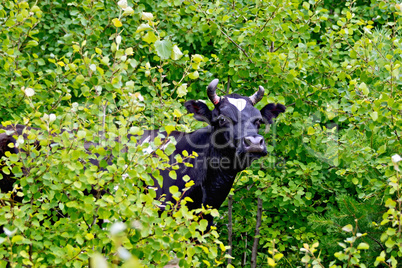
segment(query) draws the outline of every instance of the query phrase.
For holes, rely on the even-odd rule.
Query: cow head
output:
[[[267,154],[267,151],[264,139],[258,132],[261,124],[272,124],[272,119],[277,117],[281,113],[285,111],[286,107],[280,104],[268,104],[259,111],[253,106],[261,100],[264,94],[264,89],[261,85],[258,91],[250,97],[246,97],[236,94],[232,94],[220,97],[216,93],[216,88],[219,80],[215,79],[209,85],[207,89],[208,96],[215,106],[211,112],[206,104],[200,101],[196,101],[192,100],[185,103],[187,110],[198,120],[208,122],[212,127],[212,146],[226,155],[234,155],[241,158],[254,159],[258,158]]]

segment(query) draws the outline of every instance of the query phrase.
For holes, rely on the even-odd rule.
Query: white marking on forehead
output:
[[[227,98],[229,102],[233,105],[240,111],[241,111],[245,108],[246,104],[246,100],[244,99],[238,98],[240,99],[231,98]]]

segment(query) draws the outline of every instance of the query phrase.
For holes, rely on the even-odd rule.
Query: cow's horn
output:
[[[259,86],[259,90],[250,97],[249,98],[253,105],[254,106],[256,104],[263,98],[264,94],[264,88],[261,86]]]
[[[217,84],[219,83],[219,79],[214,79],[208,86],[207,90],[207,94],[209,98],[212,102],[215,106],[216,105],[220,102],[220,98],[216,93]]]

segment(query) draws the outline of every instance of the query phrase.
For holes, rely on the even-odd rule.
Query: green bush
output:
[[[36,2],[7,1],[0,4],[0,95],[0,118],[3,124],[20,123],[35,127],[20,144],[30,152],[3,158],[4,172],[11,170],[17,175],[15,190],[22,199],[21,203],[10,203],[11,193],[1,193],[0,224],[11,232],[1,235],[0,255],[15,266],[34,265],[83,266],[91,256],[97,266],[104,262],[126,265],[162,266],[175,258],[183,266],[264,266],[293,267],[310,264],[314,267],[369,267],[373,265],[397,267],[400,262],[399,175],[395,173],[390,157],[401,152],[402,119],[400,61],[402,42],[399,37],[401,24],[401,5],[395,1],[303,1],[299,0],[223,1],[172,0],[148,1],[93,1],[45,1]],[[140,135],[143,128],[188,131],[204,126],[185,114],[182,104],[187,99],[206,99],[205,87],[214,77],[226,84],[217,91],[250,95],[260,84],[266,88],[267,95],[256,108],[271,102],[286,104],[288,113],[275,123],[266,137],[267,147],[270,154],[239,175],[233,190],[232,204],[224,203],[217,221],[217,229],[202,236],[203,222],[197,223],[197,216],[183,208],[158,217],[156,201],[146,187],[151,181],[149,174],[157,175],[157,168],[166,167],[166,151],[160,151],[157,158],[148,157],[136,143],[136,139],[126,140],[127,133]],[[99,170],[88,162],[96,153],[101,161],[106,154],[113,154],[112,164],[101,162]],[[103,145],[90,148],[91,156],[83,148],[84,140]],[[228,243],[232,246],[232,260],[224,259]],[[123,226],[122,231],[111,235],[110,226]],[[42,149],[34,149],[32,141],[40,141]],[[110,221],[99,226],[93,219]],[[109,152],[100,148],[108,146],[114,149]],[[119,150],[125,146],[129,149],[124,154]],[[150,145],[157,148],[159,140]]]

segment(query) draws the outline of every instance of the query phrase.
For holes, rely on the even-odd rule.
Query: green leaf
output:
[[[199,75],[198,71],[195,71],[191,73],[190,72],[188,76],[192,79],[196,79],[200,76]]]
[[[3,166],[2,168],[2,172],[7,175],[10,175],[10,171],[7,166]]]
[[[307,134],[310,135],[316,134],[315,133],[315,129],[313,127],[309,127],[308,130]]]
[[[167,125],[164,127],[166,132],[167,132],[168,135],[177,128],[173,125]]]
[[[174,45],[173,48],[172,52],[171,57],[173,60],[179,60],[183,55],[183,54],[177,45]]]
[[[268,265],[272,267],[275,267],[276,265],[276,264],[275,260],[269,257],[267,258],[268,260]],[[302,259],[301,261],[303,262],[307,262],[310,261],[305,258],[309,256],[307,255],[305,255]]]
[[[27,42],[26,47],[26,48],[31,47],[39,46],[38,45],[39,43],[35,40],[31,40]]]
[[[142,24],[137,28],[136,33],[137,33],[147,30],[152,30],[151,26],[147,23],[148,24]]]
[[[81,130],[77,132],[77,137],[78,139],[82,139],[86,137],[86,131],[82,130]]]
[[[218,217],[220,215],[218,210],[214,209],[211,211],[211,215],[214,217]]]
[[[348,232],[352,232],[353,230],[353,226],[350,224],[347,225],[342,228],[343,231]]]
[[[19,158],[17,154],[10,154],[9,159],[10,161],[15,163],[19,161]]]
[[[385,262],[385,257],[381,256],[377,256],[379,257],[376,257],[376,261],[379,262]]]
[[[203,61],[203,56],[199,54],[196,54],[192,56],[193,61],[196,63],[201,63],[199,62]]]
[[[16,235],[12,237],[11,241],[14,243],[20,242],[24,240],[24,237],[20,235]]]
[[[208,225],[208,221],[205,219],[201,219],[203,220],[200,220],[198,229],[202,232],[205,231]]]
[[[141,20],[142,18],[142,20],[146,20],[150,21],[154,19],[153,14],[148,12],[142,12]]]
[[[182,97],[186,95],[187,93],[187,83],[184,83],[180,85],[177,89],[177,93],[179,97]]]
[[[385,243],[385,246],[389,248],[391,248],[395,245],[395,241],[394,241],[390,238],[389,237]]]
[[[310,4],[307,2],[303,2],[302,6],[303,6],[304,9],[309,10],[310,8]]]
[[[77,75],[76,79],[76,83],[81,84],[85,81],[85,80],[84,76],[80,74],[81,75]]]
[[[129,129],[129,133],[135,135],[140,135],[144,132],[143,131],[140,127],[134,126]]]
[[[388,228],[386,232],[388,234],[386,235],[392,236],[396,234],[396,230],[393,228]]]
[[[163,40],[161,41],[159,40],[155,42],[155,50],[156,50],[158,55],[162,60],[166,60],[169,59],[172,53],[172,49],[173,47],[171,42],[169,41],[171,40]]]
[[[384,145],[380,146],[377,151],[378,154],[382,154],[386,152],[386,149],[387,147],[385,143]]]
[[[169,187],[169,191],[172,195],[176,195],[174,194],[179,193],[179,188],[175,185]],[[170,172],[169,175],[170,177]]]
[[[116,18],[115,17],[112,21],[113,25],[118,28],[122,27],[122,24],[120,20]]]
[[[175,109],[174,108],[173,115],[178,118],[180,118],[183,114],[179,111],[181,110]]]
[[[375,111],[370,114],[370,115],[373,120],[373,121],[377,121],[378,117],[378,113],[379,112]]]
[[[172,142],[169,142],[164,150],[165,154],[168,156],[169,156],[175,151],[176,147]]]
[[[148,33],[144,35],[142,39],[143,40],[149,44],[153,43],[159,39],[155,36],[155,35],[153,31],[148,31],[150,32],[146,32]]]
[[[369,249],[369,245],[366,243],[363,242],[359,244],[357,248],[358,249]]]
[[[391,208],[395,208],[396,204],[397,203],[393,200],[389,198],[388,198],[385,203],[385,206]]]
[[[108,264],[106,260],[102,255],[98,253],[94,253],[90,259],[91,267],[102,268],[108,268]]]
[[[363,92],[364,95],[368,95],[369,94],[369,90],[366,84],[364,82],[359,85],[359,89]]]
[[[305,256],[301,259],[301,262],[306,263],[308,263],[310,260],[310,256],[306,254],[307,255],[303,255]]]

